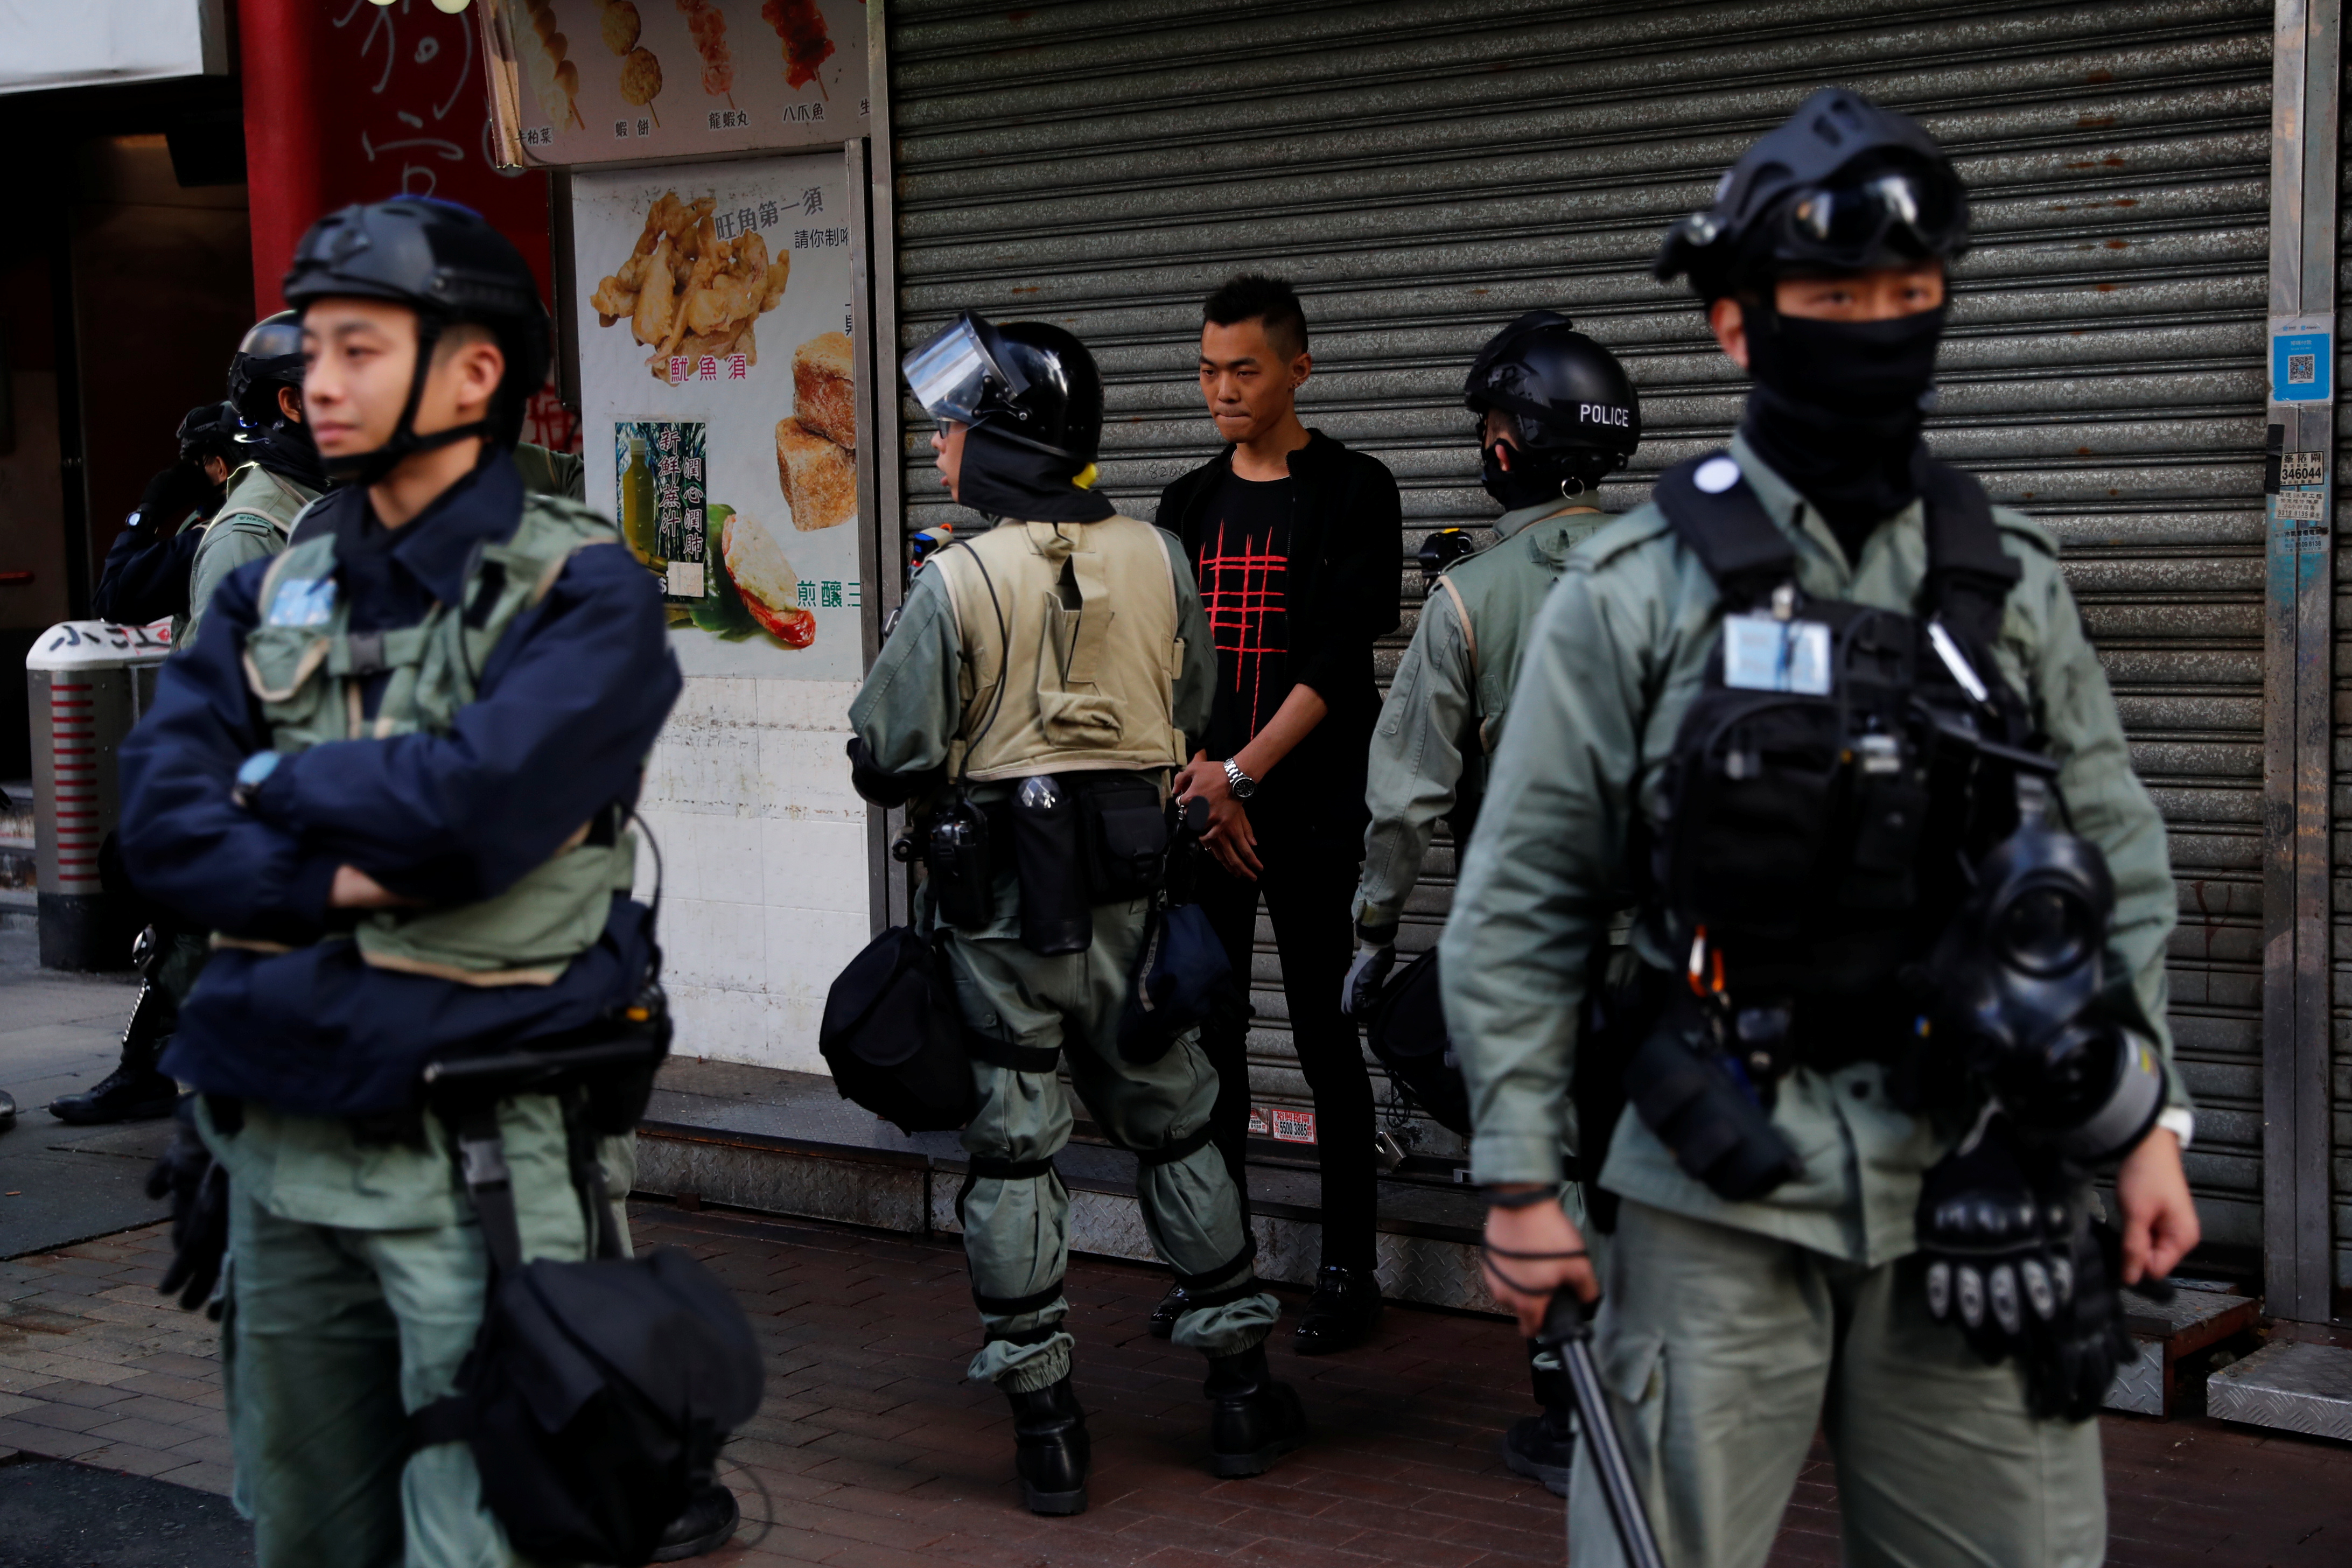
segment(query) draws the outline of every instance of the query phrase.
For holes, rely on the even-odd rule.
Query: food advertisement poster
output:
[[[575,278],[587,498],[618,521],[631,550],[663,586],[673,643],[686,673],[857,680],[863,671],[856,450],[857,399],[850,331],[854,279],[845,161],[839,152],[580,175],[573,180]]]
[[[508,164],[562,165],[688,158],[797,146],[833,145],[868,134],[866,6],[862,0],[495,0],[480,7],[498,129]]]

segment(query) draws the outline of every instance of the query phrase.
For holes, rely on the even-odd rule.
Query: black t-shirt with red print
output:
[[[1297,480],[1250,481],[1227,473],[1218,489],[1198,556],[1199,584],[1218,654],[1218,692],[1205,744],[1211,757],[1229,757],[1246,744],[1271,719],[1291,689],[1287,577]]]

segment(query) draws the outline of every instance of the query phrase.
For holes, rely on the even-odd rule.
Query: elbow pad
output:
[[[851,765],[852,785],[862,797],[874,804],[889,808],[904,805],[908,801],[938,786],[946,778],[944,766],[901,773],[888,773],[876,765],[870,750],[861,737],[852,736],[845,750]]]

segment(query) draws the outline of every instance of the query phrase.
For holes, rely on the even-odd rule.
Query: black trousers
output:
[[[1374,1267],[1377,1166],[1374,1160],[1375,1107],[1355,1023],[1339,1011],[1340,991],[1351,956],[1352,927],[1349,908],[1360,867],[1360,837],[1351,855],[1309,827],[1261,819],[1252,813],[1264,874],[1255,882],[1228,875],[1212,864],[1204,868],[1199,898],[1233,965],[1238,994],[1202,1027],[1202,1048],[1221,1079],[1211,1123],[1213,1137],[1248,1206],[1244,1161],[1251,1093],[1246,1056],[1247,997],[1257,905],[1262,892],[1274,928],[1296,1051],[1314,1100],[1321,1192],[1323,1266],[1368,1270]]]

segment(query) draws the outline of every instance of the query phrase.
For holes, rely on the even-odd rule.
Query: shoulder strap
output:
[[[1477,665],[1477,651],[1475,627],[1460,592],[1448,574],[1441,574],[1437,580],[1452,602],[1459,621],[1475,677]]]
[[[2021,565],[2002,549],[1989,498],[1979,481],[1961,469],[1930,461],[1923,473],[1928,568],[1919,594],[1918,612],[1923,616],[1938,613],[1958,630],[1988,649],[1997,640],[2007,595],[2021,578]]]
[[[1729,454],[1717,451],[1672,466],[1661,475],[1652,496],[1682,543],[1698,557],[1727,604],[1742,607],[1760,603],[1796,574],[1795,546],[1771,520]],[[1704,468],[1711,483],[1729,468],[1731,482],[1717,490],[1703,488],[1696,477]]]

